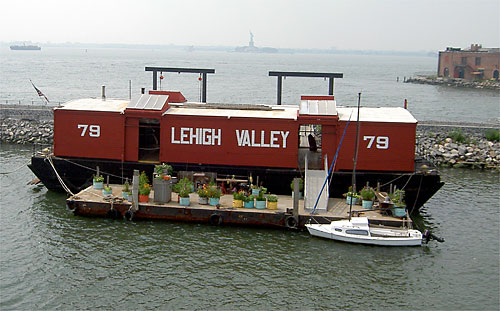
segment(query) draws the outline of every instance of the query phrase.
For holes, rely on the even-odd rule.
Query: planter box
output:
[[[244,208],[254,208],[254,201],[252,200],[253,201],[244,202]]]
[[[149,195],[143,195],[139,194],[139,202],[141,202],[145,203],[149,201]]]
[[[252,189],[252,195],[257,196],[259,195],[260,189]]]
[[[278,202],[267,202],[267,209],[276,210],[277,208],[277,206]]]
[[[218,205],[220,202],[220,198],[209,198],[209,205],[214,206]]]
[[[352,205],[356,205],[358,202],[358,198],[356,198],[348,196],[346,199],[346,204],[350,205],[351,203],[352,200]]]
[[[154,197],[154,201],[160,203],[166,203],[170,202],[171,198],[172,185],[170,180],[159,179],[155,178],[153,181]]]
[[[303,199],[303,192],[299,192],[299,199],[298,197],[299,200]],[[292,199],[294,199],[294,193],[292,190]]]
[[[182,206],[189,206],[190,204],[190,198],[188,197],[180,197],[179,204]]]
[[[369,200],[362,200],[362,205],[364,209],[372,209],[373,203],[373,201]]]
[[[392,209],[392,213],[394,217],[402,217],[406,216],[406,207],[393,207]]]
[[[99,190],[103,189],[104,185],[103,187],[103,182],[97,182],[93,181],[93,188]]]
[[[234,200],[233,198],[233,208],[242,208],[243,206],[243,201],[241,200]]]
[[[208,198],[206,197],[199,197],[199,204],[204,205],[208,205]]]
[[[108,191],[107,191],[103,189],[102,192],[103,196],[110,195],[112,195],[112,190]]]
[[[255,208],[260,209],[265,209],[266,207],[266,201],[256,201],[255,204]]]

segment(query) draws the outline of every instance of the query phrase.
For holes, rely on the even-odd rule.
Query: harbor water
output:
[[[35,177],[26,166],[32,153],[32,146],[2,144],[0,148],[0,234],[0,310],[84,310],[88,309],[125,310],[155,309],[160,310],[330,310],[334,309],[451,310],[498,310],[500,289],[499,268],[500,205],[498,172],[461,169],[442,169],[443,188],[426,204],[414,221],[419,230],[429,229],[447,241],[414,248],[392,248],[355,245],[313,238],[306,232],[149,221],[131,221],[76,217],[65,209],[66,194],[47,191],[43,186],[25,185]],[[479,122],[499,120],[498,91],[460,90],[434,86],[400,83],[404,76],[435,72],[437,59],[430,57],[361,55],[247,54],[220,52],[202,52],[101,49],[84,50],[47,48],[37,54],[0,52],[0,101],[39,100],[29,83],[29,77],[53,102],[100,95],[100,85],[107,85],[108,97],[128,98],[128,81],[132,79],[133,93],[137,94],[139,87],[151,87],[151,74],[143,71],[145,66],[216,68],[217,73],[208,77],[208,102],[275,103],[276,79],[266,75],[269,70],[344,72],[344,79],[335,80],[337,104],[355,105],[358,91],[363,93],[363,104],[369,106],[402,106],[404,98],[408,98],[410,111],[420,120]],[[326,93],[328,80],[288,78],[284,82],[284,103],[295,104],[300,94]],[[183,90],[189,100],[199,100],[198,76],[186,74],[165,74],[168,88]]]

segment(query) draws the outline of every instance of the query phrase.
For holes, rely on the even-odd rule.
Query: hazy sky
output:
[[[448,46],[467,48],[472,43],[479,43],[486,47],[500,47],[500,0],[494,0],[288,0],[201,0],[124,0],[120,1],[98,0],[0,0],[0,41],[7,42],[13,41],[52,42],[110,43],[243,46],[248,44],[250,29],[253,33],[256,46],[267,46],[281,48],[324,48],[416,51],[423,50],[441,50]]]

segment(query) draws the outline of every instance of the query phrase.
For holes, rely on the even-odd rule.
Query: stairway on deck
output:
[[[309,210],[313,209],[315,205],[321,190],[326,179],[328,174],[327,160],[325,157],[325,170],[308,170],[308,161],[306,156],[305,163],[306,161],[305,170],[305,194],[304,205],[305,209]],[[316,207],[316,211],[326,212],[328,208],[329,188],[327,183],[321,193],[320,198]]]

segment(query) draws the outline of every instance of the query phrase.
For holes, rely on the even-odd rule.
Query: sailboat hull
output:
[[[367,219],[366,222],[366,226],[357,224],[346,220],[334,221],[329,224],[306,224],[306,227],[311,235],[314,236],[343,242],[382,246],[420,246],[422,243],[422,234],[418,230],[393,228],[375,229],[369,229]]]

